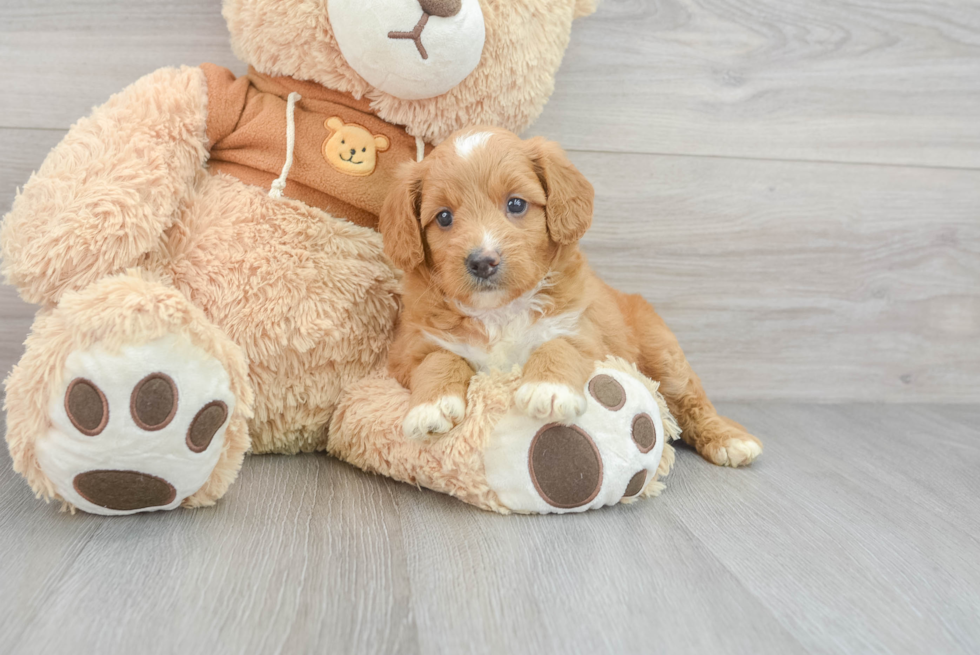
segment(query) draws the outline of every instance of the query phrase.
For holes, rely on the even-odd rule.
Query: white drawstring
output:
[[[421,137],[415,136],[417,151],[417,161],[420,162],[424,159],[425,153],[425,143]]]
[[[286,186],[288,175],[293,164],[295,144],[295,105],[301,98],[300,94],[294,92],[289,94],[287,101],[287,139],[286,160],[283,168],[280,177],[273,182],[270,189],[269,196],[276,199],[283,197],[283,193]]]

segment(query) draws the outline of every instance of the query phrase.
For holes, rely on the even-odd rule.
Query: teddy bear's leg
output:
[[[452,495],[481,508],[504,513],[560,513],[579,512],[659,494],[665,485],[659,480],[669,472],[675,457],[669,442],[680,432],[655,384],[641,375],[633,364],[612,357],[595,368],[583,392],[588,409],[568,425],[530,417],[516,408],[512,398],[523,380],[520,372],[483,374],[473,377],[467,393],[467,411],[463,422],[446,435],[421,440],[407,438],[400,427],[410,405],[410,393],[382,372],[350,386],[331,422],[329,452],[365,470]]]
[[[58,305],[39,314],[27,343],[26,352],[6,382],[7,439],[15,466],[39,496],[59,499],[88,512],[111,515],[214,504],[235,478],[249,444],[246,422],[251,414],[252,396],[244,353],[178,291],[159,282],[146,272],[133,270],[100,280],[80,291],[66,293]]]
[[[762,443],[742,426],[718,414],[703,388],[699,378],[687,360],[676,338],[650,304],[638,296],[623,296],[621,300],[639,332],[640,349],[639,368],[643,374],[660,382],[660,390],[682,430],[681,437],[687,443],[693,445],[701,456],[716,465],[736,467],[749,464],[762,453]]]
[[[618,503],[630,503],[642,497],[657,495],[665,487],[660,481],[670,470],[675,455],[669,441],[677,437],[679,431],[654,383],[640,375],[635,366],[621,359],[610,358],[593,369],[584,389],[586,410],[568,424],[533,418],[513,407],[497,424],[485,446],[484,457],[487,482],[504,506],[517,512],[556,513],[580,512]]]
[[[77,122],[21,190],[0,227],[0,266],[9,283],[17,287],[25,301],[52,307],[66,291],[79,290],[107,275],[136,266],[140,257],[158,248],[161,236],[171,226],[202,176],[209,175],[203,166],[208,156],[206,79],[201,68],[161,69],[144,77]]]

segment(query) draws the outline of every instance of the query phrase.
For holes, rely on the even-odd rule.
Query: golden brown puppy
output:
[[[514,397],[518,409],[536,418],[560,422],[575,420],[586,408],[583,388],[596,362],[614,354],[635,362],[644,374],[662,384],[660,388],[683,430],[683,438],[712,463],[735,466],[749,463],[762,452],[761,443],[739,425],[717,414],[671,331],[644,298],[615,291],[594,274],[576,244],[592,223],[594,189],[556,144],[537,138],[525,141],[504,130],[477,127],[454,134],[421,162],[407,165],[381,211],[380,226],[387,255],[405,271],[404,309],[389,359],[389,372],[411,391],[412,408],[403,426],[409,439],[444,433],[463,420],[468,383],[475,372],[523,366],[523,383]]]

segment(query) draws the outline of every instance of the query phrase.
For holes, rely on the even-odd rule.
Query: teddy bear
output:
[[[6,437],[14,465],[38,496],[86,511],[110,515],[211,505],[226,492],[247,453],[290,453],[327,450],[330,424],[346,389],[382,370],[399,308],[399,272],[385,256],[376,228],[379,210],[398,164],[424,157],[427,150],[460,127],[483,122],[521,131],[538,116],[549,96],[575,19],[593,12],[595,0],[224,0],[223,9],[234,51],[250,67],[243,77],[214,65],[159,69],[137,81],[75,124],[18,194],[0,232],[3,275],[24,299],[39,306],[23,356],[5,382]]]

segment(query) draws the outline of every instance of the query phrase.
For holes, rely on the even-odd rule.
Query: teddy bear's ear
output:
[[[409,272],[421,265],[424,260],[420,211],[422,183],[420,165],[414,162],[407,162],[400,167],[398,179],[389,192],[383,205],[379,219],[379,230],[383,238],[385,254],[403,271]]]
[[[573,18],[581,18],[590,15],[595,12],[599,3],[599,0],[575,0],[575,12]]]
[[[382,152],[386,151],[390,146],[390,141],[386,136],[382,135],[375,135],[374,140],[377,151]]]
[[[562,149],[555,143],[536,136],[526,142],[537,175],[546,193],[547,201],[546,209],[547,227],[552,240],[561,244],[569,244],[577,242],[585,233],[591,225],[594,203],[594,188],[581,172],[570,162]]]
[[[343,120],[339,117],[334,116],[328,119],[325,124],[327,128],[336,132],[343,128],[344,124]]]

